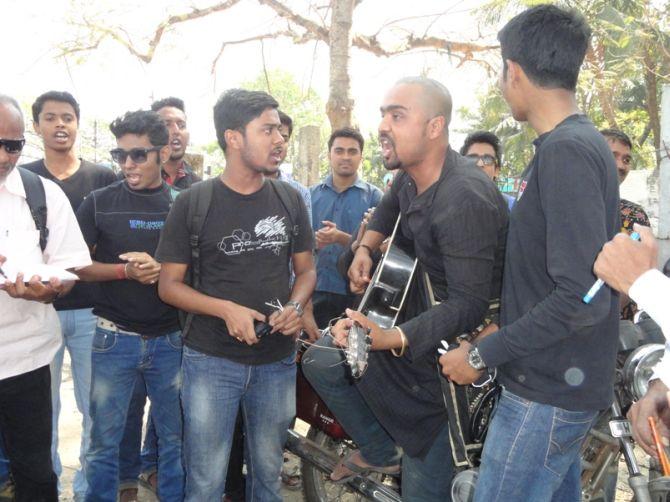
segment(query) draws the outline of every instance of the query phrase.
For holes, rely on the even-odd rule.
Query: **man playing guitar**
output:
[[[455,396],[442,393],[436,350],[443,340],[453,342],[459,334],[472,331],[482,322],[490,301],[499,292],[508,213],[505,201],[483,172],[449,147],[448,128],[452,106],[450,94],[442,84],[428,78],[412,77],[400,80],[387,94],[382,104],[379,134],[385,168],[401,170],[379,205],[356,251],[349,273],[352,291],[362,292],[370,280],[372,262],[370,255],[392,232],[399,214],[398,236],[410,246],[419,263],[414,277],[430,279],[413,281],[401,320],[391,329],[383,329],[359,312],[347,310],[347,317],[338,321],[331,330],[332,337],[324,337],[304,354],[302,367],[305,375],[360,448],[337,466],[331,476],[334,481],[342,481],[371,470],[388,473],[398,472],[399,459],[398,446],[402,448],[403,481],[402,496],[408,500],[449,500],[451,480],[456,466],[467,465],[467,458],[453,446],[461,425],[448,422]],[[346,346],[349,330],[355,322],[369,333],[372,345],[367,372],[353,383],[341,361],[342,354],[322,347]],[[433,296],[438,303],[431,307],[422,298]],[[429,293],[421,286],[426,282],[431,285]]]

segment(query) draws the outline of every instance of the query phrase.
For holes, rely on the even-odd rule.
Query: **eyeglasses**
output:
[[[17,154],[21,152],[23,147],[25,144],[25,139],[4,139],[0,138],[0,147],[4,147],[5,151],[9,154]]]
[[[157,146],[152,148],[134,148],[128,151],[120,148],[114,149],[110,151],[110,155],[115,162],[121,165],[125,164],[128,157],[135,163],[141,164],[147,161],[148,152],[159,151],[163,146]]]
[[[481,155],[475,154],[469,154],[465,157],[473,159],[477,161],[481,161],[484,166],[488,167],[493,166],[497,164],[496,158],[488,154]]]

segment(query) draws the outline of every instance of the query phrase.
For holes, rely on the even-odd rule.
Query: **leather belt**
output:
[[[127,331],[120,328],[113,322],[109,320],[99,316],[97,319],[97,327],[106,330],[127,335],[141,336],[139,333]]]

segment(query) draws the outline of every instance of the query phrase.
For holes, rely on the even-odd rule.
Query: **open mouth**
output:
[[[170,143],[171,148],[177,150],[182,148],[182,143],[180,140],[176,139],[174,141],[173,139]]]
[[[60,141],[65,141],[69,138],[69,134],[63,131],[59,131],[54,134],[54,138],[55,138]]]
[[[137,173],[130,173],[126,172],[125,174],[125,178],[129,184],[134,185],[140,182],[141,178],[141,176]]]
[[[271,161],[276,164],[280,163],[282,159],[282,154],[283,150],[281,148],[273,150],[270,156]]]
[[[391,155],[394,149],[394,145],[391,139],[387,136],[381,136],[379,139],[381,149],[381,153],[383,157],[388,159]]]

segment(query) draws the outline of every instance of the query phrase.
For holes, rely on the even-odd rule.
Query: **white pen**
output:
[[[605,283],[602,279],[598,279],[589,290],[583,298],[584,303],[588,304],[602,287]],[[638,232],[633,232],[630,236],[631,239],[638,241],[640,240],[640,236]]]

